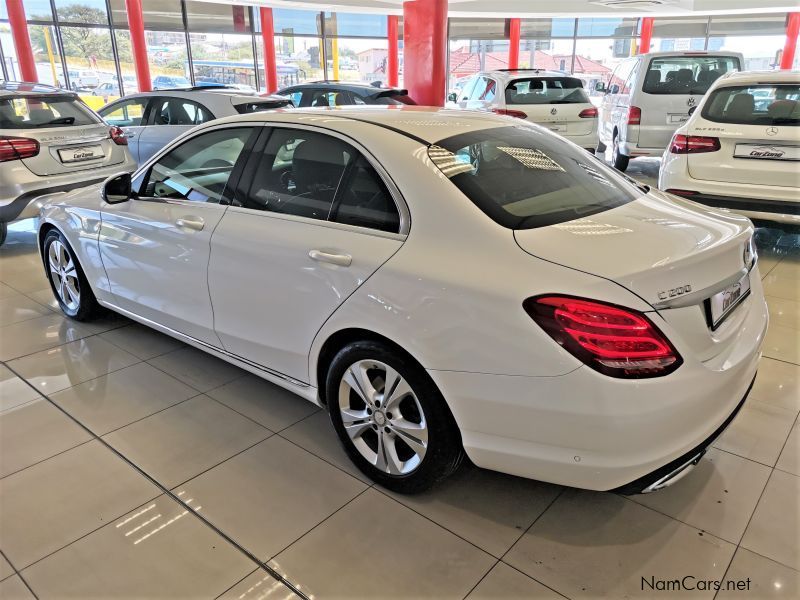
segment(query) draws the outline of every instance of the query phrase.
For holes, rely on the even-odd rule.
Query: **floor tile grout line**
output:
[[[522,571],[516,567],[508,563],[505,560],[501,559],[498,562],[503,564],[508,567],[530,579],[549,589],[560,596],[564,597],[568,600],[571,600],[569,596],[547,585],[535,578]]]
[[[370,487],[374,484],[371,482],[366,482],[360,479],[340,466],[302,446],[302,445],[284,436],[280,432],[275,435],[286,441],[300,449],[301,449],[313,456],[361,483]],[[298,421],[299,424],[302,421]]]
[[[36,599],[38,600],[38,596],[33,590],[21,573],[2,550],[0,550],[0,556],[10,565],[14,572],[13,574],[2,580],[3,581],[15,575],[18,576],[25,586]]]
[[[462,598],[462,600],[466,600],[480,584],[494,569],[502,560],[493,556],[491,557],[495,559],[495,561],[492,565],[479,579],[467,592]]]
[[[93,439],[87,439],[89,440],[82,441],[70,447],[28,465],[27,466],[2,476],[0,480],[2,480],[22,472],[30,468],[40,464],[50,459],[61,455],[74,449],[89,443],[93,441]],[[39,400],[45,400],[45,398],[40,398]]]
[[[201,390],[194,385],[183,380],[159,366],[150,362],[152,360],[163,357],[169,354],[183,350],[187,348],[190,348],[204,352],[191,345],[185,344],[185,348],[179,348],[165,353],[151,359],[148,359],[144,361],[151,366],[176,379],[182,383],[196,390],[202,394],[208,395],[209,393],[236,381],[243,378],[250,373],[238,366],[218,358],[209,353],[206,353],[209,357],[216,358],[226,364],[236,368],[243,372],[243,373],[235,378],[213,387],[205,391]]]
[[[218,600],[220,598],[225,594],[229,592],[238,585],[244,581],[255,573],[260,570],[259,566],[252,571],[248,573],[243,577],[235,582],[229,587],[216,596],[214,600]]]
[[[122,327],[108,331],[115,331],[136,325],[147,328],[147,330],[156,333],[158,333],[167,337],[171,340],[174,340],[183,345],[180,347],[171,349],[147,358],[142,358],[125,348],[120,344],[115,342],[111,339],[103,338],[107,342],[139,358],[143,363],[158,358],[175,351],[188,347],[188,345],[174,337],[166,335],[155,329],[146,326],[131,319],[130,322]],[[109,332],[101,332],[101,336]]]
[[[274,430],[253,418],[243,413],[211,395],[210,393],[205,393],[210,399],[234,412],[240,416],[259,426],[267,429],[274,434],[278,434],[281,431],[286,429],[287,427],[285,427],[280,430]],[[308,417],[304,417],[288,426],[290,427]],[[296,400],[301,401],[304,399],[298,396]],[[215,391],[220,388],[215,388],[214,390],[210,390],[210,392]]]
[[[100,335],[105,332],[120,328],[125,325],[119,325],[121,326],[111,328],[84,336],[71,340],[31,352],[23,355],[2,359],[2,362],[6,363],[17,360],[30,357],[37,354],[65,346],[71,343],[76,342]],[[65,315],[60,315],[64,321],[71,322],[76,322]],[[59,316],[58,312],[53,315],[46,315],[38,318],[43,318],[51,316]],[[28,322],[35,319],[31,319],[23,322]],[[0,330],[4,328],[9,326],[2,326]]]
[[[797,367],[798,366],[800,366],[800,363],[794,363],[790,361],[780,358],[763,354],[762,356],[771,360],[773,360],[787,364]]]
[[[183,501],[169,489],[96,434],[84,424],[58,405],[44,393],[42,397],[49,402],[108,449],[134,469],[174,501],[186,509],[209,528],[225,540],[234,548],[258,565],[263,567],[271,576],[285,585],[300,598],[304,600],[311,600],[307,595],[265,562],[261,562],[256,556],[211,522]],[[6,365],[16,376],[20,375]],[[33,387],[26,379],[26,385]]]
[[[203,395],[201,392],[192,396],[160,409],[154,412],[141,417],[115,428],[98,435],[99,437],[103,437],[119,431],[129,426],[161,413]]]

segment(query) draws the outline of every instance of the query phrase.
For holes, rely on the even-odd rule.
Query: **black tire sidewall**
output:
[[[98,306],[91,288],[74,251],[61,232],[56,229],[52,229],[46,235],[42,246],[43,250],[42,255],[46,277],[56,300],[61,310],[66,316],[79,321],[87,320],[94,314]],[[59,241],[68,251],[75,265],[79,286],[80,297],[77,309],[71,310],[64,304],[57,291],[50,272],[48,261],[49,248],[54,241]]]
[[[617,137],[615,137],[613,142],[612,151],[612,159],[614,168],[615,168],[621,172],[625,172],[628,166],[630,160],[628,156],[624,155],[620,152],[619,146],[619,142]]]
[[[342,444],[351,461],[369,478],[390,490],[402,493],[414,493],[425,490],[452,473],[459,465],[463,456],[463,449],[459,431],[442,395],[425,370],[411,358],[383,343],[373,341],[352,342],[339,351],[333,359],[328,370],[325,382],[326,396],[331,421]],[[406,475],[398,476],[382,472],[367,461],[354,446],[344,428],[339,410],[338,397],[341,380],[348,367],[361,360],[375,360],[391,366],[408,382],[418,399],[428,425],[428,447],[422,463],[412,472]]]

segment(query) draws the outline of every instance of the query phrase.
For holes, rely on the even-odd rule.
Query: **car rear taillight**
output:
[[[718,151],[721,147],[719,138],[715,137],[697,136],[679,134],[675,134],[670,144],[670,152],[675,154],[701,153]]]
[[[29,138],[6,136],[0,136],[0,162],[3,162],[33,157],[38,155],[40,148],[39,141]]]
[[[511,109],[493,108],[492,111],[493,112],[500,115],[504,115],[519,118],[526,119],[527,115],[525,112]]]
[[[124,131],[120,127],[116,126],[112,126],[109,131],[111,140],[118,145],[128,145],[127,139]]]
[[[545,295],[526,299],[523,303],[523,308],[559,345],[590,367],[608,376],[623,378],[642,378],[663,376],[677,369],[683,361],[677,351],[646,315],[634,310],[591,300],[564,296]]]
[[[578,117],[583,118],[598,118],[598,110],[595,106],[590,108],[587,108],[581,111],[578,115]]]
[[[640,125],[641,121],[641,108],[634,106],[629,106],[628,114],[627,125]]]

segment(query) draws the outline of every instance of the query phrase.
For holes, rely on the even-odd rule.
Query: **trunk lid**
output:
[[[42,128],[14,131],[14,135],[37,140],[40,145],[40,151],[36,156],[22,160],[23,164],[33,173],[40,176],[57,175],[121,163],[124,159],[124,150],[110,139],[109,127],[102,123],[85,126]]]
[[[527,115],[527,119],[543,126],[560,135],[588,135],[592,133],[596,118],[584,118],[579,116],[583,110],[595,108],[591,103],[519,105],[515,104],[508,108],[523,112]]]
[[[740,280],[747,272],[744,261],[745,249],[749,246],[753,231],[748,219],[732,215],[725,216],[690,202],[668,198],[659,192],[652,192],[640,199],[590,217],[535,229],[515,231],[515,238],[523,250],[537,257],[614,281],[648,302],[674,327],[700,360],[707,360],[721,352],[735,339],[733,322],[741,319],[743,302],[731,311],[727,322],[713,329],[706,319],[706,300]]]

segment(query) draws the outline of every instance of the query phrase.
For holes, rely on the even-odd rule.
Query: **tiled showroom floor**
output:
[[[730,594],[749,598],[798,595],[800,455],[800,253],[797,238],[762,231],[760,265],[772,319],[757,383],[743,411],[691,476],[658,494],[626,498],[612,494],[583,492],[465,467],[452,480],[424,495],[400,498],[366,482],[348,463],[324,414],[310,404],[225,363],[126,320],[112,317],[88,325],[71,322],[56,312],[36,252],[30,223],[15,227],[0,255],[0,598],[285,598],[293,593],[258,563],[265,563],[307,595],[325,598],[435,597],[466,598],[651,597],[660,593],[642,589],[642,579],[751,580],[750,591]],[[685,597],[714,597],[714,590],[680,594]]]

